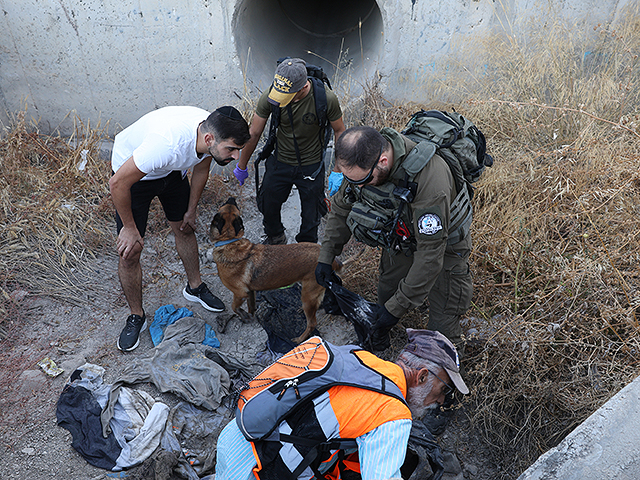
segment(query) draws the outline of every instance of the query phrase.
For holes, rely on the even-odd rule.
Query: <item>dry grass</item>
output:
[[[640,16],[633,10],[615,30],[600,25],[589,37],[577,38],[576,29],[557,24],[527,31],[528,43],[506,34],[490,37],[482,47],[493,69],[475,77],[468,72],[458,79],[433,79],[431,90],[436,98],[468,98],[455,104],[455,109],[473,119],[485,133],[496,162],[476,186],[472,263],[475,288],[474,303],[463,322],[468,333],[465,363],[472,392],[467,401],[471,419],[494,448],[494,460],[506,478],[514,478],[640,373],[640,352],[640,248],[638,226],[640,183],[640,92],[638,55],[640,51]],[[401,128],[418,106],[396,105],[382,98],[375,82],[367,86],[360,123]],[[376,274],[372,251],[355,259],[345,281],[372,299],[370,283]],[[401,321],[406,327],[425,323],[419,311]],[[438,103],[430,102],[423,108],[441,108]]]
[[[0,167],[3,172],[0,183],[0,318],[4,319],[19,300],[20,290],[26,290],[32,293],[43,293],[77,303],[87,299],[82,292],[92,284],[84,267],[109,243],[113,220],[111,202],[107,199],[108,187],[109,163],[99,158],[100,141],[103,137],[103,128],[99,125],[94,128],[76,119],[75,134],[68,139],[38,134],[37,126],[28,123],[21,111],[17,116],[11,129],[5,131],[0,142]]]
[[[476,186],[472,265],[475,285],[474,303],[464,321],[468,339],[465,361],[471,393],[467,401],[471,418],[494,448],[494,460],[506,478],[513,478],[638,374],[640,302],[638,222],[640,186],[639,72],[640,17],[632,11],[615,31],[602,25],[582,39],[575,29],[549,22],[541,29],[532,24],[527,43],[508,33],[492,36],[481,46],[490,69],[468,72],[458,78],[432,79],[430,91],[435,99],[467,98],[454,108],[475,121],[483,130],[496,163]],[[82,302],[83,268],[113,244],[113,209],[108,194],[109,163],[99,158],[99,144],[103,129],[78,122],[72,141],[41,135],[19,115],[12,129],[5,132],[0,143],[0,254],[0,313],[3,319],[16,309],[10,294],[24,287],[75,302]],[[400,128],[417,108],[452,108],[442,103],[396,105],[383,98],[376,80],[367,84],[358,108],[345,107],[348,122]],[[354,258],[345,274],[345,285],[373,299],[377,277],[377,251],[351,243],[345,254]],[[230,187],[216,175],[203,194],[204,202],[225,201]],[[421,310],[403,319],[404,326],[426,326]],[[248,102],[242,110],[250,118],[254,106]],[[83,170],[77,169],[86,154],[87,163]]]

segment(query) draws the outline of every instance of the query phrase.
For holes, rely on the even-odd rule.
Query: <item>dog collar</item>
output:
[[[231,239],[223,241],[219,241],[214,244],[214,248],[224,246],[237,241],[241,239],[239,238],[233,238],[235,239]]]

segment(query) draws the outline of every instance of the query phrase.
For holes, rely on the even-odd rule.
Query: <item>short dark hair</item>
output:
[[[389,143],[378,131],[371,127],[367,126],[357,126],[347,129],[338,139],[335,146],[335,158],[343,165],[347,167],[358,167],[364,169],[370,169],[373,165],[380,157],[381,152],[387,149]]]
[[[249,127],[246,121],[238,110],[231,106],[224,106],[217,109],[209,115],[207,119],[201,125],[202,131],[206,133],[212,133],[217,141],[232,139],[237,145],[245,145],[250,139]]]

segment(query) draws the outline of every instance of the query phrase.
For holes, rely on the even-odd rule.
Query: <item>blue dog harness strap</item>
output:
[[[214,248],[224,246],[237,241],[241,239],[239,238],[236,238],[227,240],[221,241],[219,241],[214,244]]]

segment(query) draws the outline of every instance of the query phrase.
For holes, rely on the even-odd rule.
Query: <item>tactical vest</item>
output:
[[[336,467],[336,463],[347,463],[350,455],[357,451],[356,438],[389,421],[412,418],[398,385],[406,381],[401,368],[378,358],[367,352],[353,350],[353,346],[331,347],[335,355],[333,363],[343,371],[339,374],[340,384],[322,392],[306,403],[305,408],[297,408],[289,414],[274,433],[278,434],[280,441],[253,441],[253,449],[257,464],[253,474],[261,480],[284,479],[297,479],[299,475],[320,478]],[[354,402],[365,405],[364,414],[353,417]],[[271,416],[266,405],[260,414],[262,418]],[[388,394],[382,394],[378,390],[382,386]],[[330,376],[335,376],[335,372],[328,372]]]
[[[349,185],[346,191],[347,200],[353,204],[346,222],[355,238],[367,245],[384,248],[392,253],[403,253],[409,257],[415,250],[417,242],[414,229],[412,212],[409,204],[413,199],[417,186],[413,181],[417,175],[428,163],[436,152],[436,147],[433,143],[425,141],[417,144],[409,153],[389,181],[379,186],[368,185],[360,188]],[[471,200],[467,186],[463,185],[450,206],[450,218],[447,244],[453,245],[463,240],[469,233],[473,215]]]

